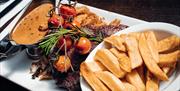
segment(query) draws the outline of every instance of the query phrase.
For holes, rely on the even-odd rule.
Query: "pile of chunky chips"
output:
[[[117,91],[158,91],[159,89],[159,83],[161,80],[164,81],[168,81],[168,77],[174,72],[176,65],[177,61],[180,60],[180,38],[177,36],[173,35],[158,41],[153,31],[147,31],[143,32],[139,32],[126,34],[121,34],[120,36],[114,35],[111,36],[104,39],[105,44],[112,46],[109,48],[98,49],[94,57],[94,61],[88,62],[83,62],[80,67],[81,74],[92,88],[93,90],[98,91],[110,91],[108,90]]]

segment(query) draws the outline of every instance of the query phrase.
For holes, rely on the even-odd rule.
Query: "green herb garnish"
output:
[[[56,45],[60,38],[67,35],[68,36],[70,36],[73,40],[77,40],[81,37],[85,37],[89,39],[91,41],[97,42],[98,43],[102,42],[104,37],[102,32],[99,31],[97,34],[98,35],[95,35],[89,32],[86,31],[89,31],[85,29],[81,29],[75,26],[74,25],[75,29],[76,30],[71,31],[73,30],[69,30],[62,28],[60,28],[57,32],[49,34],[46,36],[45,37],[39,44],[39,48],[40,48],[44,51],[45,55],[47,55],[51,53]],[[78,30],[82,31],[80,32],[76,31]]]
[[[68,33],[70,31],[66,29],[61,29],[63,28],[59,29],[60,30],[52,34],[50,34],[46,36],[45,37],[42,41],[42,42],[39,43],[39,48],[41,48],[45,53],[47,56],[51,51],[52,50],[53,50],[60,37],[64,36],[63,35]]]

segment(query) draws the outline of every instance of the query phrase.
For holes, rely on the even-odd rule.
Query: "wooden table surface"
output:
[[[106,10],[114,12],[128,16],[140,19],[151,22],[165,22],[174,24],[180,26],[180,0],[78,0],[78,2],[92,6]]]

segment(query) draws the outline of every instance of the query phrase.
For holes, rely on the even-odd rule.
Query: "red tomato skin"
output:
[[[67,36],[68,37],[62,38],[60,38],[57,44],[57,47],[60,48],[64,43],[64,38],[66,42],[66,46],[67,50],[71,48],[73,44],[73,43],[71,38]],[[61,49],[61,51],[64,51],[65,50],[65,46],[64,45]]]
[[[76,15],[76,11],[74,7],[67,5],[62,5],[59,10],[60,12],[60,13],[64,19],[67,19],[71,17],[75,17]]]
[[[92,45],[90,41],[90,40],[85,37],[81,37],[76,45],[77,50],[78,48],[79,53],[84,55],[85,54],[89,53],[92,47]]]

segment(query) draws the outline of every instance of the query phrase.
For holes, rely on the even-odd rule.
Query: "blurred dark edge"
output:
[[[13,2],[2,11],[1,10],[0,17],[1,18],[5,15],[12,9],[22,1],[23,0],[16,0]]]
[[[140,19],[151,22],[165,22],[174,24],[180,26],[180,0],[78,0],[78,2],[92,6],[106,10],[114,12],[128,16],[133,17],[139,19]]]
[[[0,0],[0,4],[2,4],[10,0]]]
[[[29,90],[21,86],[20,86],[13,82],[1,76],[0,77],[0,90],[3,91],[29,91]]]

